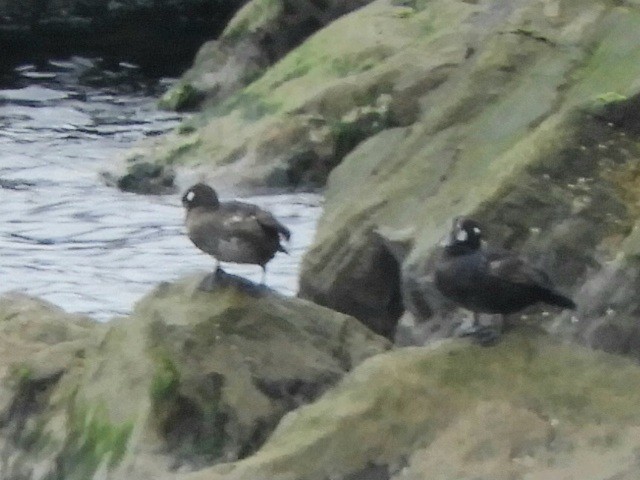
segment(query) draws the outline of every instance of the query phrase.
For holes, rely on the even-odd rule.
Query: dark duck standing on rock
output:
[[[182,203],[186,210],[186,225],[189,238],[198,248],[216,259],[216,272],[220,270],[219,262],[230,262],[260,265],[263,271],[261,283],[265,283],[266,265],[275,255],[277,251],[288,253],[280,243],[282,239],[290,240],[290,231],[269,213],[255,205],[236,201],[220,202],[214,189],[203,183],[198,183],[189,188],[182,197]]]
[[[435,280],[436,287],[446,297],[463,307],[473,312],[474,322],[471,334],[476,335],[481,339],[488,334],[488,330],[479,326],[478,313],[500,314],[504,315],[514,313],[528,306],[541,302],[568,309],[576,309],[575,303],[555,290],[547,274],[529,264],[523,259],[508,251],[483,248],[481,241],[482,235],[482,228],[476,221],[459,217],[455,219],[446,245],[436,265]],[[493,331],[492,335],[497,337],[497,333]]]

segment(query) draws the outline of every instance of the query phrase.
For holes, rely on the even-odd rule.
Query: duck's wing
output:
[[[203,209],[195,209],[187,213],[186,224],[188,235],[192,242],[200,249],[212,255],[216,255],[219,240],[224,239],[228,236],[221,220],[214,212]]]
[[[545,288],[553,288],[551,280],[547,274],[542,270],[535,267],[522,258],[507,251],[501,250],[488,250],[486,256],[488,263],[488,273],[492,276],[510,282],[518,284],[537,286]]]
[[[227,202],[224,207],[234,214],[229,216],[229,221],[244,222],[247,228],[253,228],[257,225],[263,230],[276,236],[281,237],[288,241],[291,235],[290,230],[277,220],[270,212],[266,211],[255,205],[241,202]]]
[[[228,202],[224,204],[224,208],[228,215],[226,215],[225,225],[229,226],[233,225],[235,231],[241,234],[259,234],[257,233],[272,235],[277,238],[283,238],[288,241],[291,237],[291,232],[269,212],[257,206],[250,203],[236,202]]]

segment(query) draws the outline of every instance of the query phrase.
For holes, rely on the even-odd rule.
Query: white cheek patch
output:
[[[191,191],[189,191],[186,196],[186,200],[190,202],[195,198],[195,192]]]
[[[456,240],[460,242],[466,242],[468,239],[468,233],[464,230],[460,229],[456,234]]]
[[[474,227],[473,230],[475,234],[480,235],[481,231],[480,228],[476,227]]]

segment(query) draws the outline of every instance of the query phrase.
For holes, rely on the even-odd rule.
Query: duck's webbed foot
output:
[[[500,329],[492,326],[488,326],[480,324],[479,314],[474,311],[473,318],[473,323],[470,327],[458,330],[458,336],[463,337],[471,337],[474,342],[482,346],[490,346],[496,343],[499,339],[501,335]]]
[[[464,332],[462,332],[460,336],[465,337],[472,337],[473,342],[485,347],[491,346],[498,342],[501,337],[501,333],[498,329],[493,327],[487,326],[478,325],[471,328]]]

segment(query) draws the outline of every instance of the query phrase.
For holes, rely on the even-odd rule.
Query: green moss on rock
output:
[[[226,27],[222,34],[222,38],[233,40],[242,37],[268,23],[278,16],[284,7],[282,0],[254,0],[249,2],[242,8],[236,14]]]
[[[201,103],[204,98],[203,92],[201,92],[192,85],[188,83],[184,83],[176,87],[174,87],[167,91],[158,102],[159,109],[160,108],[173,111],[180,111],[191,110],[197,107]]]
[[[156,368],[151,383],[150,396],[155,406],[173,398],[177,393],[180,383],[180,375],[175,362],[166,356],[162,355],[156,361]]]
[[[114,423],[110,420],[106,408],[99,404],[92,406],[81,403],[76,403],[69,409],[68,426],[69,430],[66,442],[59,456],[59,463],[57,472],[53,479],[78,480],[91,478],[101,465],[106,465],[108,470],[115,468],[120,462],[127,450],[127,446],[133,427],[133,422]]]

